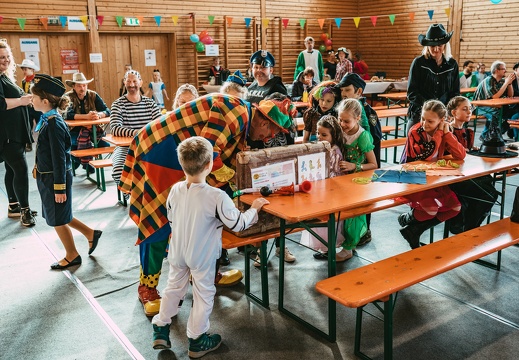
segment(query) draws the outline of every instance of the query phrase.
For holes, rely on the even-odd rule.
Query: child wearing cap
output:
[[[65,257],[51,265],[51,269],[60,270],[81,264],[82,260],[75,246],[71,228],[81,232],[87,239],[90,245],[88,255],[92,254],[98,244],[102,231],[90,228],[72,215],[72,164],[70,155],[71,139],[68,127],[63,119],[62,114],[69,105],[69,98],[64,96],[65,87],[61,81],[48,75],[42,75],[35,76],[35,83],[31,90],[33,97],[33,104],[35,109],[43,113],[36,127],[35,131],[39,132],[37,143],[35,173],[38,189],[42,201],[43,215],[48,225],[54,227],[66,251]]]

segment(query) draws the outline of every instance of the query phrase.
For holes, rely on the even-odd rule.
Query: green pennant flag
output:
[[[116,16],[116,21],[119,27],[122,27],[123,20],[123,16]]]
[[[209,15],[208,18],[210,25],[212,25],[214,21],[215,16]]]
[[[389,15],[389,18],[392,25],[394,24],[395,18],[397,16],[393,15]]]
[[[25,25],[26,21],[26,18],[17,18],[18,23],[21,29],[24,30]]]
[[[301,19],[299,20],[300,24],[300,26],[303,30],[304,28],[306,23],[306,19]]]

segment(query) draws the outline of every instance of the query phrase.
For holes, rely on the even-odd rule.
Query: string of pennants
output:
[[[282,24],[285,30],[287,28],[290,20],[294,20],[298,21],[301,28],[304,28],[308,21],[316,21],[322,29],[326,20],[334,20],[336,26],[340,29],[343,20],[352,20],[358,29],[362,19],[369,19],[373,27],[376,27],[378,18],[388,17],[393,26],[397,16],[407,16],[412,23],[415,17],[415,12],[406,13],[383,15],[357,17],[335,18],[307,19],[297,19],[281,18]],[[22,18],[4,17],[0,16],[0,24],[5,19],[16,19],[21,29],[24,30],[27,20],[38,20],[46,30],[48,23],[48,17],[26,18]],[[143,23],[145,18],[153,18],[159,28],[164,17],[162,16],[134,16],[138,21],[140,27]],[[59,22],[64,29],[67,23],[68,16],[58,16]],[[125,16],[114,16],[119,27],[122,27]],[[89,19],[89,15],[77,16],[86,27]],[[95,17],[99,26],[103,24],[105,16],[99,15]],[[250,27],[252,18],[245,16],[244,21],[246,28]],[[174,25],[178,25],[179,15],[174,15],[170,17]],[[262,24],[264,28],[269,27],[270,19],[262,18]],[[435,10],[426,10],[430,20],[433,20]],[[233,17],[226,17],[227,26],[231,26],[234,19]],[[216,17],[210,14],[208,17],[209,24],[212,25]],[[451,8],[445,8],[444,11],[448,18],[451,12]],[[191,18],[194,14],[180,16],[188,16]]]

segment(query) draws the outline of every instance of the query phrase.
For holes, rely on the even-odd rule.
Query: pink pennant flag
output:
[[[175,15],[171,17],[174,25],[176,26],[178,23],[178,16]]]
[[[231,27],[233,19],[233,17],[227,17],[226,19],[228,27]]]
[[[376,27],[377,18],[379,17],[376,16],[371,16],[371,21],[374,27]]]
[[[359,17],[355,17],[353,18],[356,28],[358,28],[361,18]]]
[[[3,17],[1,15],[0,18],[0,24],[3,20]]]
[[[323,29],[325,19],[318,19],[318,24],[319,22],[320,29]]]
[[[287,29],[288,23],[289,23],[289,19],[287,18],[283,18],[282,20],[282,24],[284,29]]]
[[[40,22],[44,28],[45,29],[49,28],[48,27],[48,18],[46,17],[41,17],[39,18]]]
[[[99,26],[101,26],[104,20],[104,16],[99,15],[95,18],[97,18],[97,23],[98,21]]]

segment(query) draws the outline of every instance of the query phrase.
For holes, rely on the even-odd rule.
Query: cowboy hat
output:
[[[21,68],[29,68],[34,70],[35,71],[39,71],[40,69],[32,60],[28,59],[24,59],[21,64],[16,64]]]
[[[452,30],[449,34],[447,32],[442,24],[431,24],[426,34],[427,35],[420,34],[418,37],[419,43],[423,46],[435,46],[442,45],[448,43],[453,34]]]
[[[65,81],[66,83],[69,87],[73,87],[75,83],[80,84],[87,84],[93,81],[95,79],[86,80],[86,78],[84,74],[79,72],[80,73],[74,73],[73,75],[73,79],[71,80],[67,80]]]

